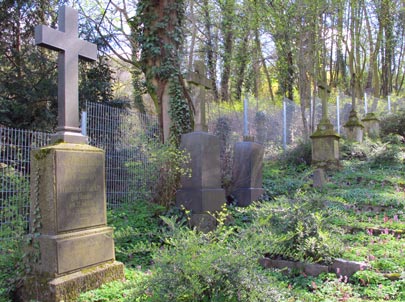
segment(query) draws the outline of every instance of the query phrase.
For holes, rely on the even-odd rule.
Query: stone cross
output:
[[[192,98],[193,103],[195,110],[195,131],[203,131],[207,132],[208,130],[207,121],[206,123],[205,107],[206,89],[212,89],[212,84],[210,80],[206,76],[206,69],[203,61],[198,60],[194,62],[194,72],[188,72],[187,79],[188,83],[192,84],[193,91]]]
[[[318,86],[319,90],[320,88],[322,93],[321,95],[322,103],[322,119],[324,120],[328,120],[328,95],[329,95],[331,91],[327,84],[325,83],[320,83]]]
[[[86,143],[86,137],[82,135],[79,126],[78,86],[78,57],[86,60],[93,61],[97,59],[97,45],[78,39],[78,12],[70,7],[62,6],[59,11],[58,16],[58,23],[59,31],[46,26],[40,25],[35,28],[35,44],[53,50],[58,51],[58,122],[57,132],[53,137],[53,141],[62,141],[70,143]]]

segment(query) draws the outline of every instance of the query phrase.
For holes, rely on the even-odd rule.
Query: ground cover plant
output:
[[[365,148],[366,157],[343,159],[342,170],[329,174],[328,184],[322,190],[311,187],[312,168],[305,163],[293,164],[289,161],[267,162],[263,171],[265,194],[262,200],[246,208],[229,207],[219,216],[220,224],[217,230],[206,234],[187,228],[187,215],[183,215],[181,220],[178,216],[167,215],[152,218],[160,221],[152,233],[158,239],[150,250],[149,265],[127,270],[127,282],[108,284],[101,289],[83,294],[80,301],[109,301],[106,297],[112,294],[117,295],[116,301],[340,301],[405,301],[405,295],[405,236],[401,233],[405,228],[405,210],[404,172],[400,157],[381,159],[381,148],[393,148],[402,152],[402,145],[390,146],[381,142],[366,142],[366,147],[350,144],[342,148],[351,154],[356,154],[360,148]],[[359,271],[349,278],[332,273],[322,274],[315,278],[298,271],[291,271],[288,275],[282,270],[262,269],[257,260],[264,256],[320,263],[328,263],[336,257],[363,262],[367,268]]]
[[[379,153],[368,149],[366,158],[352,158],[342,161],[342,170],[328,174],[328,182],[323,189],[312,188],[311,181],[313,169],[306,164],[295,165],[288,161],[267,161],[263,173],[265,194],[263,199],[246,208],[227,206],[218,217],[219,227],[213,232],[203,233],[190,229],[187,222],[188,214],[180,209],[169,209],[141,200],[108,212],[108,221],[114,228],[117,259],[126,264],[126,281],[117,281],[104,285],[99,289],[82,294],[79,301],[219,301],[405,301],[405,234],[405,210],[404,171],[401,160],[383,160],[375,164]],[[258,261],[264,256],[313,263],[330,263],[333,259],[338,258],[363,262],[367,269],[361,270],[350,277],[328,272],[313,278],[299,271],[264,269]],[[4,287],[0,293],[1,301],[11,301],[13,285],[18,283],[18,277],[15,272],[22,243],[20,235],[19,240],[1,246],[0,261],[1,269],[0,284]],[[344,145],[343,149],[353,153],[364,146]],[[381,141],[368,144],[385,145]],[[394,147],[402,150],[401,142]]]

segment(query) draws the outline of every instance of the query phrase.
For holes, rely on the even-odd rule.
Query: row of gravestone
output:
[[[124,278],[124,268],[122,263],[115,261],[114,245],[112,228],[107,226],[106,212],[105,157],[104,151],[86,144],[87,138],[81,134],[78,121],[78,57],[94,60],[96,56],[96,47],[77,38],[77,11],[67,7],[62,7],[59,12],[59,31],[45,26],[37,26],[35,34],[36,44],[58,51],[58,124],[57,133],[53,136],[52,145],[31,152],[31,191],[30,226],[31,246],[28,250],[25,262],[29,272],[25,277],[23,285],[19,288],[17,301],[39,301],[46,302],[75,301],[80,292],[98,287],[103,283]],[[220,210],[225,201],[225,193],[221,187],[220,164],[220,147],[218,138],[205,132],[195,132],[183,135],[181,145],[190,154],[192,174],[190,179],[182,178],[182,186],[177,195],[177,203],[193,211],[192,221],[195,226],[203,228],[209,212]],[[235,145],[234,194],[241,204],[246,205],[261,194],[261,174],[263,149],[260,145],[250,142],[242,142]],[[205,127],[205,117],[201,114],[196,124],[202,131]],[[205,89],[210,85],[206,83],[201,85]],[[194,83],[199,83],[198,79],[194,79]]]
[[[188,210],[192,211],[191,224],[201,230],[206,231],[213,229],[217,220],[212,215],[215,211],[220,211],[226,200],[224,190],[221,186],[220,155],[220,141],[216,136],[203,132],[192,132],[181,136],[181,148],[185,150],[190,156],[191,177],[182,176],[181,183],[181,188],[177,191],[176,202],[178,206],[183,206]],[[239,206],[247,206],[260,197],[263,193],[262,184],[263,146],[253,142],[245,141],[236,143],[234,149],[234,160],[232,176],[232,186],[231,193]]]

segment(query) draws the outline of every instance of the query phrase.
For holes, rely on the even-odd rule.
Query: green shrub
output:
[[[11,302],[13,293],[20,282],[25,268],[21,260],[24,258],[24,247],[26,246],[25,235],[25,226],[26,224],[21,215],[18,214],[18,207],[14,206],[3,209],[2,214],[5,219],[11,221],[8,223],[2,223],[0,230],[0,302]]]
[[[389,135],[385,138],[385,142],[371,140],[366,138],[363,143],[349,142],[343,142],[341,145],[341,156],[343,160],[353,160],[368,161],[372,167],[402,163],[404,155],[403,151],[403,147],[401,145],[401,138],[396,135]]]
[[[264,203],[257,213],[256,221],[263,227],[269,228],[272,233],[272,243],[268,248],[267,254],[272,257],[280,257],[284,259],[294,260],[306,262],[313,262],[330,263],[335,258],[342,254],[341,243],[337,238],[335,231],[331,229],[327,216],[321,209],[323,202],[319,195],[297,196],[294,201],[283,200],[282,206],[270,206]]]
[[[312,161],[312,156],[311,143],[308,139],[308,141],[302,141],[300,142],[295,146],[289,149],[285,152],[281,158],[281,159],[285,164],[290,165],[299,166],[301,165],[310,166]]]
[[[21,280],[23,272],[25,268],[22,261],[24,254],[24,248],[26,244],[25,236],[27,231],[26,213],[24,213],[29,201],[29,182],[11,167],[4,167],[0,174],[0,192],[10,190],[17,192],[5,200],[0,200],[1,217],[0,226],[0,301],[5,302],[12,301],[12,295]]]
[[[145,294],[145,287],[149,296],[142,301],[178,301],[203,302],[214,301],[218,302],[247,301],[281,301],[285,294],[283,290],[276,287],[266,274],[262,272],[257,262],[257,255],[251,251],[252,247],[243,245],[237,239],[237,234],[233,227],[225,226],[222,219],[218,228],[214,231],[207,233],[202,233],[177,224],[175,218],[170,219],[164,218],[165,222],[170,226],[170,231],[166,235],[166,246],[158,250],[154,256],[154,265],[151,270],[150,277],[143,286],[136,285],[129,301],[137,301],[136,298]]]
[[[404,111],[400,111],[397,113],[388,115],[382,118],[380,124],[380,133],[381,137],[384,137],[390,134],[397,134],[401,136],[405,137],[405,113]]]
[[[174,204],[175,194],[179,186],[180,177],[190,175],[191,171],[187,168],[187,164],[190,160],[189,154],[173,145],[160,143],[155,140],[140,136],[136,139],[140,149],[141,159],[135,161],[127,162],[126,165],[130,173],[130,180],[136,188],[139,188],[141,194],[137,194],[145,198],[150,198],[153,202],[167,207]],[[140,168],[145,173],[137,173]],[[149,169],[142,169],[146,165]],[[152,196],[149,196],[150,192],[152,192]]]

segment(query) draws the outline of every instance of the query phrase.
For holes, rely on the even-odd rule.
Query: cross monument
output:
[[[189,72],[187,75],[187,81],[191,84],[192,88],[192,99],[195,110],[195,130],[207,132],[208,130],[206,119],[205,105],[206,101],[206,90],[212,89],[212,84],[210,80],[206,76],[206,69],[203,61],[198,60],[194,62],[194,72]]]
[[[62,5],[58,13],[58,30],[42,25],[36,26],[35,31],[35,44],[53,50],[58,51],[58,126],[55,134],[52,139],[53,142],[58,141],[63,141],[69,143],[86,143],[87,139],[81,133],[79,125],[78,86],[78,57],[90,61],[95,61],[97,58],[97,46],[93,44],[78,38],[78,12],[74,9]]]

